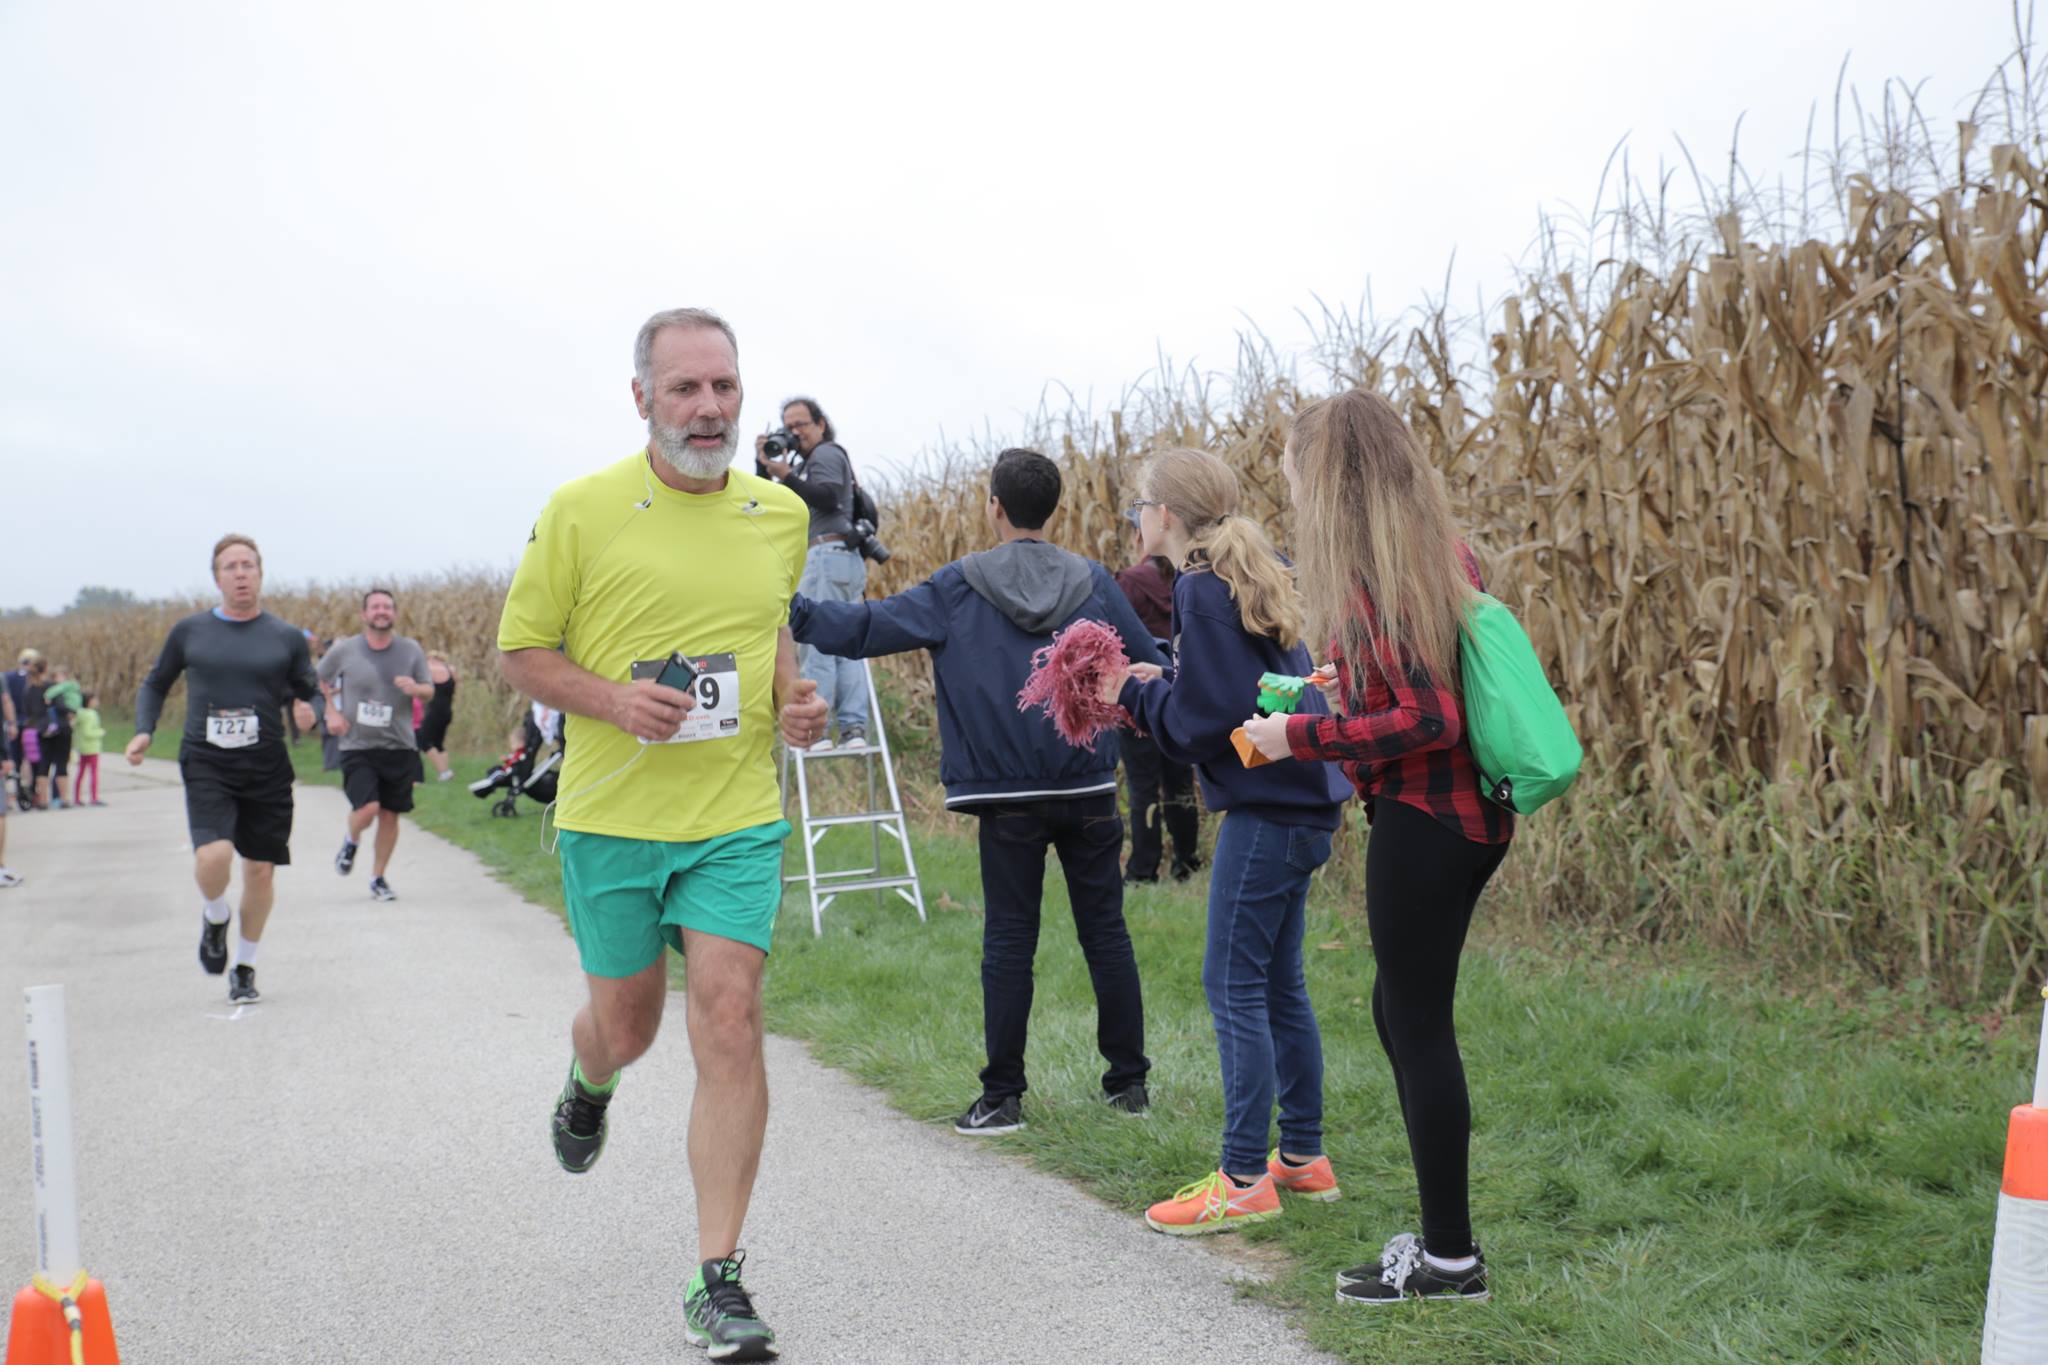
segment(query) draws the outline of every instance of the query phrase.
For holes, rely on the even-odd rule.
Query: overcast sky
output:
[[[1372,295],[1384,315],[1438,290],[1455,249],[1457,302],[1506,289],[1544,208],[1589,207],[1608,151],[1625,134],[1639,164],[1678,158],[1675,136],[1722,164],[1736,116],[1753,173],[1792,169],[1816,98],[1824,137],[1838,64],[1871,97],[1888,75],[1922,80],[1929,114],[1950,123],[2011,44],[2006,1],[1614,3],[929,5],[354,3],[344,6],[0,0],[0,507],[0,605],[59,609],[87,582],[153,595],[206,588],[205,548],[230,528],[259,538],[273,582],[366,582],[467,565],[509,565],[549,489],[644,442],[628,389],[633,331],[657,307],[710,305],[738,328],[750,434],[794,391],[819,397],[861,467],[906,461],[947,435],[1015,433],[1051,384],[1106,402],[1165,351],[1180,363],[1227,370],[1247,317],[1289,349],[1305,336],[1295,311]]]

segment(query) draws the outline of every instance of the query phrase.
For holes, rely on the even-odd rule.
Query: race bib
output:
[[[206,742],[211,746],[223,749],[238,749],[256,744],[261,736],[257,713],[252,708],[218,708],[209,710],[206,722]]]
[[[740,732],[741,682],[735,655],[726,653],[707,656],[686,656],[699,675],[689,690],[697,703],[686,715],[675,734],[659,743],[687,743],[736,737]],[[632,672],[634,679],[656,677],[667,661],[634,662]]]
[[[392,724],[393,710],[392,706],[371,701],[362,701],[357,706],[356,723],[363,726],[382,728],[387,728]]]

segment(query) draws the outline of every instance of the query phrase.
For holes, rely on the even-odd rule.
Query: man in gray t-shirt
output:
[[[328,701],[328,729],[340,735],[341,771],[351,808],[345,839],[334,861],[338,874],[348,875],[352,870],[359,841],[373,819],[377,826],[371,895],[381,901],[397,899],[384,877],[398,837],[398,815],[413,808],[413,786],[422,772],[413,732],[412,700],[432,697],[424,650],[415,640],[395,634],[395,595],[379,587],[364,595],[362,608],[363,634],[337,640],[318,663],[318,677]]]

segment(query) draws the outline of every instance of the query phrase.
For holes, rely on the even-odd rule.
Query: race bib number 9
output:
[[[206,722],[206,742],[211,746],[223,749],[238,749],[256,744],[261,736],[257,713],[251,708],[210,709]]]
[[[369,701],[361,701],[357,708],[357,723],[364,726],[380,728],[388,728],[392,723],[393,707],[387,704]]]
[[[675,734],[659,743],[688,743],[737,737],[740,732],[741,681],[735,655],[727,653],[707,656],[686,656],[698,675],[689,689],[696,704],[686,715]],[[667,661],[634,662],[631,673],[635,679],[657,677]]]

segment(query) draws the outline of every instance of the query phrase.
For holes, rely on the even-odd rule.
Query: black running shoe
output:
[[[1203,860],[1198,856],[1185,859],[1176,859],[1171,866],[1170,874],[1175,882],[1185,882],[1204,866]]]
[[[995,1102],[984,1095],[955,1121],[955,1132],[967,1135],[992,1135],[1016,1132],[1023,1127],[1020,1099],[1014,1096]]]
[[[705,1350],[709,1359],[725,1361],[760,1361],[774,1359],[779,1355],[773,1332],[760,1318],[740,1280],[746,1252],[737,1249],[727,1258],[703,1262],[685,1289],[685,1334],[690,1343]]]
[[[233,970],[228,992],[229,1002],[237,1004],[252,1004],[260,1002],[261,996],[255,984],[255,967],[245,964],[237,964]]]
[[[1134,1083],[1126,1088],[1106,1095],[1106,1103],[1113,1109],[1128,1115],[1143,1116],[1149,1108],[1149,1093],[1144,1083]]]
[[[372,879],[369,885],[370,894],[378,901],[395,901],[397,897],[394,891],[383,877],[379,876]]]
[[[218,975],[226,970],[228,957],[227,948],[227,921],[215,924],[202,918],[202,935],[198,953],[200,965],[207,974]]]
[[[606,1114],[610,1095],[594,1095],[576,1081],[574,1059],[553,1114],[551,1124],[554,1153],[563,1169],[572,1174],[584,1173],[594,1166],[604,1147],[607,1130]]]
[[[1490,1296],[1484,1259],[1476,1242],[1473,1247],[1474,1263],[1470,1268],[1454,1271],[1437,1268],[1425,1260],[1422,1239],[1404,1232],[1389,1241],[1379,1262],[1339,1273],[1336,1294],[1337,1302],[1370,1305],[1395,1303],[1410,1300],[1447,1300],[1486,1301]]]
[[[351,874],[358,847],[355,842],[345,841],[335,856],[334,865],[338,874],[345,876]]]

